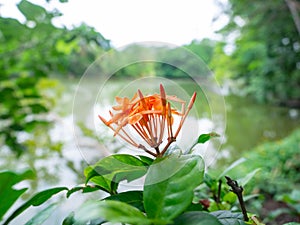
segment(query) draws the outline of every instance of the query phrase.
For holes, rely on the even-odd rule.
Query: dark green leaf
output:
[[[177,218],[175,220],[173,225],[222,225],[218,220],[217,218],[213,216],[208,213],[204,212],[188,212],[181,215]]]
[[[202,204],[198,204],[192,203],[191,206],[190,204],[186,210],[187,211],[203,211],[203,207]]]
[[[45,220],[49,218],[49,217],[57,207],[57,204],[55,203],[53,204],[52,204],[47,207],[43,210],[37,214],[24,225],[38,225],[42,224]]]
[[[30,104],[32,105],[28,105],[28,108],[29,106],[33,114],[36,114],[48,112],[48,110],[44,105],[40,104]]]
[[[147,172],[147,168],[143,162],[139,159],[131,155],[123,154],[115,154],[117,155],[112,155],[102,159],[92,166],[87,167],[84,172],[86,179],[86,184],[90,180],[105,190],[111,193],[114,192],[117,187],[119,182],[125,180],[129,182],[138,178],[142,177]]]
[[[80,222],[75,220],[75,213],[73,212],[66,218],[65,218],[62,224],[63,225],[100,225],[104,223],[106,223],[106,221],[100,218],[86,221],[80,221]]]
[[[30,199],[14,211],[11,215],[5,222],[3,225],[5,225],[7,224],[24,211],[31,206],[38,206],[42,204],[52,197],[54,195],[62,191],[67,190],[69,189],[65,187],[56,187],[58,188],[54,188],[46,190],[40,192],[35,195]]]
[[[86,179],[86,182],[90,181],[97,185],[100,189],[107,192],[111,194],[116,192],[118,186],[114,184],[111,180],[104,178],[106,177],[101,176],[91,167],[87,167],[86,169],[85,167],[84,173],[86,177],[91,177],[88,179]]]
[[[223,225],[246,225],[243,219],[243,215],[240,213],[232,213],[231,211],[221,210],[219,211],[211,212],[210,214],[216,217],[222,224]]]
[[[213,137],[220,137],[220,135],[214,132],[210,132],[212,133],[205,134],[201,134],[198,138],[197,143],[202,143],[202,144],[206,142],[212,138]]]
[[[150,224],[155,224],[157,225],[162,224],[166,224],[171,221],[152,220],[147,218],[143,213],[136,208],[128,204],[122,202],[109,200],[103,201],[97,201],[89,202],[85,204],[75,213],[75,217],[76,221],[83,222],[87,221],[101,218],[106,221],[113,222],[126,223],[134,225],[138,225],[142,224],[145,225]]]
[[[27,189],[27,188],[20,189],[18,190],[13,188],[14,185],[24,180],[33,178],[33,174],[32,171],[27,171],[22,174],[17,174],[13,172],[9,171],[5,171],[0,173],[0,198],[2,203],[0,205],[0,221],[4,215],[7,211],[14,203]]]
[[[75,215],[74,211],[73,213],[72,211],[63,221],[62,225],[75,225],[75,221],[76,222],[74,217]]]
[[[174,218],[184,211],[191,203],[194,195],[194,189],[202,182],[204,173],[204,163],[201,157],[196,155],[184,155],[180,157],[170,155],[163,159],[157,159],[150,167],[146,177],[144,189],[144,204],[146,212],[149,218],[157,218],[170,220]]]
[[[45,121],[39,120],[41,121],[34,120],[33,121],[27,122],[25,125],[24,130],[27,132],[32,132],[35,128],[39,126],[44,126],[45,128],[47,124],[48,126],[49,122],[50,121]]]
[[[14,89],[9,87],[5,87],[5,88],[0,89],[0,92],[3,99],[8,99],[14,96],[15,92],[15,91]]]
[[[143,192],[141,191],[127,191],[129,192],[124,192],[114,195],[110,196],[104,199],[107,200],[113,200],[123,202],[135,207],[141,211],[144,212],[143,197]]]
[[[205,173],[204,176],[204,183],[211,189],[215,187],[217,183],[217,180],[212,178],[208,173]]]
[[[66,197],[67,195],[67,199],[68,198],[74,193],[78,191],[82,191],[82,193],[87,193],[97,191],[99,190],[99,188],[95,186],[90,186],[89,185],[85,186],[75,187],[69,190],[68,191]]]
[[[137,156],[141,159],[140,160],[146,165],[144,166],[149,166],[153,163],[154,159],[146,156],[140,155]]]

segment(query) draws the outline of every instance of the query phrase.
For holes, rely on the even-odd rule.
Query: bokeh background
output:
[[[0,170],[21,173],[28,170],[32,173],[29,179],[19,184],[20,187],[29,187],[22,200],[17,200],[16,206],[33,193],[54,186],[73,186],[84,183],[83,169],[86,165],[112,153],[125,151],[126,146],[111,135],[95,117],[99,114],[107,112],[117,95],[131,95],[132,86],[137,86],[146,92],[158,91],[159,83],[165,83],[167,91],[187,100],[195,90],[199,95],[187,126],[194,125],[198,133],[216,131],[222,136],[218,143],[200,147],[197,151],[210,159],[210,152],[217,152],[209,163],[208,170],[221,172],[239,158],[246,159],[231,175],[241,177],[252,169],[260,168],[246,191],[257,196],[249,202],[249,207],[267,223],[274,224],[290,221],[299,221],[300,205],[300,46],[300,0],[246,1],[231,0],[199,1],[115,1],[17,0],[0,2]],[[66,199],[44,224],[59,224],[74,207],[74,201],[79,205],[84,200],[76,195],[71,205]],[[151,58],[156,55],[170,63],[141,61],[133,63],[129,60],[133,55],[144,59]],[[29,220],[38,209],[31,209],[16,220],[15,224]],[[198,134],[186,129],[187,143]],[[183,65],[187,71],[196,71],[196,75],[192,76],[174,65]],[[119,65],[115,71],[111,71],[112,60],[118,60]],[[101,61],[101,57],[107,57],[118,53],[118,58],[113,57],[108,61]],[[199,59],[195,61],[187,59],[186,51]],[[166,43],[169,47],[158,45],[149,45],[149,43]],[[204,89],[209,79],[212,88]],[[5,185],[6,181],[2,179],[0,185]]]

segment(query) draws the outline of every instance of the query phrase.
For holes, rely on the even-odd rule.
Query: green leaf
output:
[[[194,147],[198,144],[203,144],[209,140],[214,137],[220,137],[220,135],[214,132],[210,132],[212,133],[205,134],[201,134],[198,138],[193,144],[192,146],[188,148],[188,150],[184,153],[186,154],[190,154],[193,150]]]
[[[174,225],[222,225],[218,220],[217,218],[210,214],[205,212],[188,212],[181,215],[177,218],[175,220],[173,224]]]
[[[27,188],[20,189],[18,190],[13,188],[14,185],[24,180],[33,178],[33,172],[31,171],[27,171],[21,174],[19,174],[9,171],[5,171],[0,173],[0,197],[1,201],[0,208],[0,221],[4,215],[8,210],[14,203],[27,189]]]
[[[210,132],[212,133],[205,134],[201,134],[198,138],[197,143],[199,143],[203,144],[209,140],[214,137],[220,137],[220,135],[214,132]]]
[[[196,203],[198,204],[192,203],[191,202],[191,206],[190,204],[186,210],[185,209],[186,213],[188,211],[203,211],[204,209],[202,205],[203,204]]]
[[[124,192],[114,195],[110,196],[104,199],[105,200],[113,200],[123,202],[135,207],[141,211],[144,212],[143,197],[143,191],[126,191],[128,192]]]
[[[154,159],[146,156],[140,155],[137,156],[141,159],[140,160],[146,165],[144,166],[149,166],[153,163]]]
[[[210,214],[216,217],[220,221],[222,225],[246,225],[246,224],[243,219],[243,215],[240,213],[232,213],[231,211],[223,210],[218,210],[220,211],[211,212]]]
[[[78,191],[82,191],[82,193],[87,193],[97,191],[100,189],[98,187],[92,186],[86,185],[88,186],[83,186],[75,187],[69,190],[68,191],[66,197],[67,195],[67,199],[68,198],[74,193]]]
[[[22,0],[18,5],[18,7],[19,9],[26,18],[27,20],[36,21],[36,22],[40,21],[45,18],[46,14],[47,14],[46,10],[42,7],[29,2],[30,1]]]
[[[85,168],[84,173],[87,178],[86,181],[86,183],[90,181],[97,185],[102,190],[112,194],[116,191],[117,187],[117,186],[113,185],[112,181],[98,174],[96,170],[94,170],[92,166],[88,166],[90,167]]]
[[[22,213],[24,211],[31,206],[38,206],[42,204],[52,197],[54,195],[62,191],[67,190],[69,189],[65,187],[58,187],[56,188],[48,189],[40,192],[35,195],[30,199],[14,211],[11,215],[5,222],[3,225],[6,225],[16,217]]]
[[[166,224],[170,222],[170,221],[157,220],[153,220],[149,219],[140,211],[136,208],[128,204],[122,202],[110,200],[106,200],[104,201],[92,201],[85,204],[75,213],[75,217],[76,221],[83,222],[100,218],[106,221],[113,222],[126,223],[134,225],[138,225],[142,224],[144,225],[157,224]]]
[[[224,176],[231,170],[240,164],[246,161],[246,160],[245,158],[241,158],[239,159],[234,162],[221,173],[217,179],[218,180],[222,178]]]
[[[223,202],[224,201],[231,204],[235,203],[237,199],[237,195],[234,193],[230,191],[231,192],[226,193],[223,198]]]
[[[28,108],[29,106],[33,114],[38,114],[48,112],[48,110],[44,105],[40,104],[36,104],[38,103],[34,104],[28,105]]]
[[[49,217],[57,207],[57,204],[55,203],[53,204],[52,204],[47,207],[43,210],[37,214],[24,225],[38,225],[42,224],[45,220],[49,218]]]
[[[75,213],[73,212],[71,213],[70,213],[68,217],[64,219],[63,223],[61,224],[64,225],[98,225],[106,223],[106,221],[100,218],[86,221],[76,221],[75,218]]]
[[[75,215],[74,211],[73,213],[72,211],[63,221],[62,225],[75,225],[75,221],[76,222],[74,217]]]
[[[145,175],[147,171],[147,167],[145,166],[144,162],[137,158],[131,155],[125,154],[116,154],[104,158],[99,161],[94,165],[90,166],[85,169],[84,173],[86,177],[86,184],[90,180],[101,187],[104,190],[108,191],[110,194],[115,192],[119,182],[125,180],[129,182],[139,178]]]
[[[157,218],[169,220],[173,219],[181,213],[191,204],[194,194],[194,189],[202,182],[204,173],[204,163],[201,157],[197,155],[184,155],[180,157],[171,155],[163,159],[156,159],[150,167],[146,177],[144,189],[144,204],[146,212],[149,218]]]
[[[238,185],[244,186],[253,178],[258,171],[260,171],[260,168],[258,168],[253,171],[249,173],[244,177],[240,179],[239,179],[236,181],[240,184]]]

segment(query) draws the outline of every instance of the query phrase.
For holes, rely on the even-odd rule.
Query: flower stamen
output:
[[[195,101],[196,93],[194,93],[188,105],[187,110],[185,107],[185,101],[173,96],[166,95],[163,85],[160,85],[160,94],[156,94],[145,96],[139,89],[131,100],[126,97],[122,98],[120,97],[116,97],[117,106],[112,107],[115,112],[115,114],[109,111],[111,119],[107,121],[99,115],[100,120],[107,126],[114,131],[114,136],[119,135],[123,140],[136,147],[141,149],[155,157],[162,157],[170,146],[176,139],[182,127],[185,120]],[[155,152],[151,151],[142,144],[138,144],[133,137],[128,134],[124,128],[128,125],[132,127],[135,132],[143,139],[148,146],[155,150]],[[173,115],[179,116],[180,118],[179,124],[174,135],[174,120]],[[168,137],[167,142],[161,152],[160,147],[163,142],[163,139],[166,128]],[[173,108],[170,101],[180,103],[181,105],[181,110],[180,112]]]

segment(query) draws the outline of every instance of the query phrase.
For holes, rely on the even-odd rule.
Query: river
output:
[[[96,79],[91,78],[86,80],[79,85],[79,90],[75,92],[78,86],[78,81],[74,80],[68,84],[68,95],[75,97],[74,115],[78,120],[83,122],[101,136],[103,132],[102,127],[103,125],[97,117],[98,113],[108,118],[108,111],[112,105],[116,104],[114,100],[114,96],[132,96],[137,89],[141,89],[145,93],[158,92],[159,83],[164,83],[168,95],[176,95],[188,102],[193,91],[197,91],[198,95],[194,107],[186,126],[183,131],[179,145],[185,148],[193,141],[197,138],[199,134],[214,131],[221,134],[221,138],[211,147],[218,152],[218,159],[222,159],[222,163],[229,163],[239,158],[244,151],[248,151],[258,145],[267,141],[272,141],[280,139],[288,135],[300,125],[300,111],[296,109],[292,109],[266,104],[259,104],[247,97],[226,94],[222,95],[223,91],[218,92],[206,89],[201,86],[201,82],[182,81],[178,80],[172,81],[163,79],[149,78],[143,78],[136,80],[111,81],[101,85]],[[64,102],[64,108],[66,109],[66,102]],[[69,104],[69,110],[73,106]],[[213,163],[218,162],[214,159]]]

